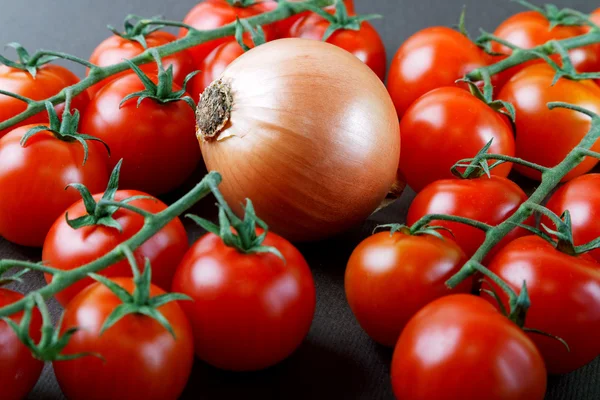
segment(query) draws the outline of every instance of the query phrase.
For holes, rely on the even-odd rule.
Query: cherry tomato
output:
[[[53,361],[54,371],[59,384],[66,397],[73,400],[103,400],[107,399],[116,400],[144,399],[169,400],[177,399],[185,387],[193,364],[193,339],[190,325],[179,305],[175,301],[162,306],[157,309],[170,324],[175,334],[175,338],[160,324],[150,317],[139,314],[131,314],[124,317],[102,334],[100,332],[105,320],[122,302],[116,295],[103,285],[97,283],[82,292],[66,307],[61,332],[73,327],[80,327],[64,350],[62,354],[95,353],[101,355],[104,360],[94,356],[89,356],[68,361]],[[116,278],[115,282],[132,294],[134,286],[131,278]],[[161,295],[165,292],[152,285],[151,296]]]
[[[598,8],[590,14],[590,19],[596,24],[600,24],[600,8]]]
[[[518,157],[547,167],[553,167],[560,163],[573,148],[577,146],[589,130],[591,126],[590,118],[578,112],[564,109],[548,110],[547,103],[555,101],[565,102],[582,107],[600,114],[600,88],[591,81],[575,81],[563,78],[551,86],[555,72],[548,64],[534,64],[521,71],[507,83],[499,94],[499,98],[513,104],[516,110],[516,153]],[[562,181],[566,181],[590,171],[599,161],[589,157],[568,173]],[[515,164],[515,169],[522,174],[533,179],[541,180],[541,172]],[[596,151],[600,151],[600,142],[591,148]]]
[[[395,349],[391,370],[391,375],[393,390],[398,399],[407,400],[481,400],[543,400],[546,389],[546,371],[542,358],[532,341],[513,323],[499,313],[483,299],[471,295],[457,294],[438,299],[423,308],[408,324],[402,333]]]
[[[64,214],[59,217],[49,231],[43,248],[42,259],[49,265],[60,270],[70,270],[86,264],[106,254],[138,232],[144,226],[144,219],[141,215],[121,208],[111,216],[122,226],[122,232],[102,225],[90,226],[74,229],[68,225]],[[189,248],[186,232],[179,218],[175,218],[134,252],[139,265],[143,265],[146,258],[151,262],[153,283],[165,291],[170,289],[175,269]],[[64,306],[83,289],[94,282],[90,277],[77,283],[58,293],[55,297]],[[152,213],[159,213],[168,207],[158,199],[139,199],[128,203],[134,206]],[[124,260],[102,271],[102,275],[110,277],[120,277],[133,275],[128,261]],[[67,210],[69,219],[74,219],[86,215],[84,203],[81,199]],[[121,201],[134,196],[149,196],[145,193],[136,191],[116,191],[115,201]],[[94,200],[99,201],[103,194],[94,195]],[[45,279],[50,282],[52,278],[48,274]]]
[[[363,21],[360,26],[360,30],[340,29],[334,33],[325,41],[344,49],[353,54],[373,70],[378,75],[381,80],[385,80],[386,68],[386,56],[385,47],[379,35],[370,23]],[[320,16],[315,14],[297,21],[290,31],[292,37],[316,40],[322,40],[326,31],[330,27],[330,22]]]
[[[376,341],[386,346],[393,347],[407,322],[423,307],[435,299],[451,293],[468,293],[471,288],[471,281],[466,281],[451,292],[444,283],[467,262],[466,256],[453,240],[444,240],[427,234],[414,236],[399,231],[390,236],[390,232],[380,232],[366,239],[357,246],[349,259],[345,275],[345,291],[350,306],[362,328]]]
[[[242,254],[235,249],[226,246],[221,238],[213,234],[206,234],[189,251],[178,268],[174,280],[173,291],[189,295],[195,301],[181,303],[193,327],[196,353],[199,358],[218,368],[237,371],[260,370],[276,364],[289,356],[301,343],[309,331],[315,309],[315,287],[309,267],[299,251],[290,243],[276,234],[269,232],[262,245],[276,247],[286,259],[285,263],[275,255],[262,253]]]
[[[437,88],[454,85],[456,80],[461,78],[474,69],[488,65],[488,57],[483,51],[462,34],[449,28],[443,27],[431,27],[418,32],[409,38],[399,49],[393,59],[390,69],[387,86],[400,118],[404,115],[408,108],[420,97],[430,91]]]
[[[496,30],[494,35],[511,43],[521,48],[528,49],[544,44],[551,40],[560,40],[585,34],[586,30],[583,26],[563,26],[559,25],[551,29],[549,20],[543,15],[535,11],[525,11],[512,16],[503,22]],[[569,55],[577,71],[582,72],[595,72],[600,70],[600,45],[591,45],[584,47],[570,50]],[[537,63],[546,63],[540,59],[511,68],[501,73],[499,78],[498,87],[502,87],[512,76],[527,66]],[[512,49],[493,41],[492,50],[497,53],[510,54]],[[557,62],[560,57],[553,57]],[[503,57],[495,59],[498,61]]]
[[[281,38],[287,38],[294,37],[291,32],[291,28],[300,20],[306,17],[314,15],[313,13],[307,11],[307,12],[300,13],[281,21],[277,22],[276,25],[278,33]],[[349,15],[355,15],[355,8],[353,0],[343,0]],[[324,8],[329,13],[335,13],[335,5]],[[299,2],[304,0],[288,0],[291,2]]]
[[[550,199],[545,206],[560,217],[567,209],[570,213],[572,221],[572,228],[575,245],[583,245],[595,239],[600,236],[600,226],[597,221],[600,216],[600,174],[591,174],[578,177],[569,182],[559,189]],[[554,225],[549,218],[542,216],[542,223],[548,227],[553,229]],[[598,261],[600,261],[600,248],[589,253],[592,256]]]
[[[26,246],[41,247],[52,224],[66,209],[80,198],[78,192],[71,188],[65,190],[66,186],[72,183],[81,183],[88,187],[91,192],[100,192],[106,187],[109,175],[106,166],[106,149],[96,142],[88,141],[89,153],[87,162],[83,166],[84,152],[82,145],[75,141],[67,142],[55,138],[53,134],[47,131],[40,132],[29,139],[25,146],[20,145],[21,140],[28,130],[38,125],[26,125],[12,131],[0,140],[0,215],[0,235],[12,242]]]
[[[547,369],[552,374],[568,373],[585,365],[600,355],[600,341],[589,332],[600,332],[600,265],[589,255],[574,257],[560,252],[542,238],[535,236],[527,236],[515,240],[498,253],[489,266],[490,270],[498,275],[518,293],[525,280],[531,303],[526,320],[526,327],[537,329],[562,338],[570,346],[570,351],[557,340],[537,334],[529,334],[544,358]],[[495,289],[506,304],[506,297],[500,289]]]
[[[212,51],[202,62],[199,67],[200,73],[191,80],[190,91],[193,99],[197,102],[204,91],[213,81],[219,78],[228,65],[244,53],[244,51],[237,41],[233,40],[221,44]]]
[[[139,77],[132,73],[107,84],[91,102],[81,121],[81,131],[104,140],[111,149],[110,169],[114,168],[119,160],[123,159],[120,182],[122,189],[137,189],[155,195],[163,194],[180,186],[193,171],[201,157],[200,151],[195,134],[195,111],[184,101],[171,102],[162,104],[150,98],[144,100],[137,106],[137,98],[131,99],[120,106],[121,101],[129,94],[144,90],[144,86]],[[175,84],[173,90],[176,91],[180,89]],[[150,78],[157,82],[156,75]]]
[[[402,148],[399,169],[409,186],[418,192],[433,181],[454,177],[449,170],[458,160],[473,157],[493,138],[489,152],[499,154],[514,156],[514,140],[512,131],[502,116],[465,90],[454,87],[445,87],[431,91],[417,100],[407,111],[400,124]],[[492,174],[505,177],[509,174],[511,167],[510,162],[492,169]]]
[[[248,6],[234,5],[228,0],[205,0],[194,7],[186,16],[183,22],[199,30],[208,30],[218,28],[235,21],[238,16],[240,19],[252,17],[274,9],[278,6],[275,1],[267,0],[265,1],[259,0]],[[232,39],[230,38],[221,38],[196,46],[190,50],[195,65],[200,65],[206,56],[219,45]],[[278,38],[277,28],[274,23],[262,27],[268,42]],[[183,37],[187,34],[187,30],[183,28],[179,32],[179,37]]]
[[[47,64],[39,67],[35,79],[27,71],[0,65],[0,89],[6,91],[18,94],[33,100],[43,100],[55,95],[65,88],[79,82],[79,78],[66,68],[55,65]],[[14,98],[0,94],[0,123],[7,120],[26,110],[27,104]],[[14,129],[24,125],[44,123],[48,121],[47,113],[43,111],[8,129],[0,131],[0,138]],[[83,112],[89,102],[89,97],[85,91],[72,99],[72,109],[77,109]],[[56,106],[57,112],[60,117],[64,108],[64,104]]]
[[[44,363],[34,358],[28,348],[20,341],[15,333],[9,325],[0,319],[0,387],[2,387],[2,400],[20,400],[25,398],[27,394],[31,391],[37,382],[41,374]],[[29,332],[31,337],[37,344],[41,337],[42,318],[38,310],[34,309],[32,316]],[[23,295],[6,289],[0,288],[0,307],[4,307],[22,299]],[[15,323],[20,324],[23,315],[23,311],[10,317]]]
[[[490,177],[484,176],[476,179],[458,180],[439,180],[429,185],[416,196],[408,211],[407,224],[412,225],[427,214],[444,214],[464,217],[494,226],[500,224],[517,211],[521,204],[529,198],[519,186],[506,178],[495,176]],[[449,238],[454,238],[469,258],[471,258],[485,240],[485,233],[478,229],[461,223],[436,220],[431,225],[444,227],[450,230],[452,234],[440,229],[440,233]],[[492,255],[514,239],[527,233],[524,229],[515,229],[503,239],[493,250],[488,257]]]
[[[119,63],[126,59],[130,59],[140,54],[145,51],[144,47],[138,42],[113,35],[105,40],[95,49],[90,58],[90,62],[96,65],[103,67]],[[190,54],[189,50],[184,50],[163,58],[164,69],[173,66],[174,80],[178,85],[182,85],[185,77],[196,69]],[[177,39],[175,35],[162,31],[156,31],[149,34],[145,37],[148,48],[158,47],[169,43]],[[97,94],[99,90],[110,82],[123,76],[128,74],[128,70],[105,79],[89,88],[88,91],[92,98]],[[142,70],[148,73],[157,73],[157,64],[153,62],[139,66]],[[87,72],[89,75],[89,68]]]

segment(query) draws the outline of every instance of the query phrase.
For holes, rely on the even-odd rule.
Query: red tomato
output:
[[[566,341],[570,348],[570,353],[559,341],[537,334],[530,335],[544,358],[546,366],[551,374],[568,373],[587,364],[600,355],[600,340],[590,332],[600,332],[600,265],[589,255],[574,257],[560,252],[543,239],[536,236],[527,236],[515,240],[498,253],[489,266],[490,270],[495,273],[518,292],[526,280],[531,306],[527,315],[526,327],[535,328],[559,337]],[[506,297],[500,289],[496,290],[506,303]]]
[[[575,81],[563,78],[551,86],[555,72],[548,64],[534,64],[521,71],[507,83],[499,94],[499,98],[513,104],[516,110],[516,153],[518,157],[547,167],[553,167],[560,163],[573,148],[577,146],[589,130],[591,125],[590,118],[578,112],[564,109],[548,110],[547,103],[555,101],[565,102],[582,107],[600,114],[600,88],[591,81]],[[579,165],[567,174],[562,181],[566,181],[590,171],[597,163],[597,159],[588,157]],[[533,179],[541,180],[541,173],[526,167],[515,165],[515,169],[522,174]],[[595,151],[600,151],[600,142],[591,148]]]
[[[232,6],[228,0],[205,0],[194,7],[186,16],[183,22],[199,30],[209,30],[218,28],[235,21],[237,16],[241,19],[255,16],[274,9],[277,7],[277,2],[268,0],[264,1],[260,0],[249,6]],[[195,65],[200,65],[206,56],[219,45],[232,39],[230,38],[221,38],[196,46],[190,50]],[[262,27],[268,42],[278,37],[276,24],[271,24]],[[183,28],[179,32],[179,37],[183,37],[187,34],[187,30]]]
[[[122,189],[137,189],[155,195],[163,194],[176,188],[193,172],[201,157],[200,151],[195,133],[195,112],[184,100],[162,104],[149,98],[144,100],[137,107],[137,98],[131,99],[120,106],[121,101],[129,94],[144,90],[144,86],[139,77],[132,73],[107,84],[91,102],[81,121],[81,131],[101,139],[111,148],[109,168],[113,169],[119,160],[123,159],[120,182]],[[176,91],[180,89],[175,84],[173,90]],[[156,83],[156,76],[150,78]]]
[[[100,331],[106,319],[122,302],[114,293],[101,284],[95,284],[79,294],[66,308],[61,333],[72,327],[80,327],[64,350],[63,354],[74,354],[86,352],[97,353],[103,357],[104,361],[93,355],[69,361],[55,361],[53,365],[55,374],[59,384],[66,397],[73,400],[106,400],[124,400],[139,399],[174,400],[178,398],[186,385],[193,363],[193,339],[190,325],[179,305],[175,301],[157,308],[170,324],[175,334],[175,338],[160,324],[152,318],[139,314],[131,314],[124,317],[100,336]],[[131,278],[119,278],[113,280],[132,294],[134,286]],[[151,286],[151,296],[165,294],[161,289]]]
[[[6,322],[0,320],[0,386],[2,389],[2,400],[20,400],[25,398],[27,394],[31,391],[37,382],[41,374],[44,363],[34,358],[28,348],[22,344],[13,330]],[[38,310],[34,308],[29,332],[31,337],[37,344],[41,337],[42,318]],[[4,307],[22,299],[23,295],[6,289],[0,288],[0,307]],[[10,317],[15,323],[19,324],[23,315],[23,311]]]
[[[496,30],[494,35],[511,43],[521,48],[528,49],[544,44],[551,40],[560,40],[585,34],[586,30],[583,26],[557,26],[551,29],[549,20],[543,15],[535,11],[525,11],[512,16],[503,22]],[[577,71],[582,72],[595,72],[600,70],[600,45],[591,45],[585,47],[574,49],[569,52],[570,57]],[[527,66],[537,63],[546,63],[540,59],[511,68],[500,74],[498,87],[501,87],[515,74]],[[497,53],[510,54],[512,49],[493,41],[492,50]],[[561,59],[558,57],[553,58],[557,61]]]
[[[206,234],[189,251],[178,268],[174,280],[173,291],[189,295],[195,301],[181,303],[193,327],[196,353],[199,358],[218,368],[237,371],[260,370],[276,364],[289,356],[301,343],[309,331],[315,309],[315,287],[309,267],[299,251],[292,244],[270,231],[262,245],[276,247],[286,259],[285,263],[275,255],[262,253],[242,254],[235,249],[226,246],[221,238],[213,234]]]
[[[445,87],[431,91],[417,100],[407,111],[400,124],[402,151],[399,169],[409,186],[418,192],[434,181],[453,177],[449,169],[460,159],[473,157],[493,138],[490,153],[514,156],[514,140],[512,131],[501,115],[465,90],[454,87]],[[492,174],[505,177],[509,174],[512,165],[507,163],[492,169]]]
[[[201,62],[199,67],[200,73],[192,79],[189,91],[194,101],[198,102],[201,95],[208,86],[215,80],[219,78],[228,65],[244,53],[244,51],[237,41],[232,40],[219,45]]]
[[[550,199],[545,206],[560,217],[567,209],[570,212],[572,225],[572,231],[575,245],[583,245],[595,239],[600,236],[600,226],[597,221],[600,216],[600,174],[591,174],[578,177],[569,182],[559,189]],[[553,230],[554,225],[549,218],[542,216],[542,223]],[[600,261],[600,249],[589,252],[598,261]]]
[[[77,76],[67,69],[56,65],[47,64],[38,68],[35,79],[27,71],[0,65],[0,89],[17,94],[35,100],[43,100],[55,95],[65,88],[79,82]],[[0,94],[0,123],[7,120],[26,110],[27,104],[14,98]],[[12,130],[23,125],[45,123],[49,120],[45,110],[10,128],[0,131],[0,138]],[[72,109],[77,109],[83,112],[89,102],[89,97],[85,91],[72,99]],[[60,118],[64,109],[64,103],[55,107]]]
[[[113,35],[105,40],[95,49],[90,58],[90,62],[96,65],[103,67],[122,62],[125,59],[130,59],[140,54],[145,51],[144,47],[136,41],[125,39],[117,35]],[[163,58],[164,68],[166,69],[171,65],[173,66],[174,80],[178,85],[182,85],[185,77],[196,69],[190,54],[189,50],[184,50]],[[146,35],[146,40],[148,48],[158,47],[169,43],[177,39],[175,35],[162,31],[156,31]],[[102,88],[112,81],[129,73],[126,71],[105,79],[88,89],[89,95],[93,98],[98,92]],[[139,67],[144,71],[156,74],[158,70],[156,63],[152,62]],[[89,75],[89,68],[87,72]]]
[[[359,31],[344,29],[337,30],[325,41],[344,49],[353,54],[373,70],[378,75],[381,80],[385,80],[386,68],[386,56],[385,47],[379,35],[370,23],[363,21]],[[297,21],[290,31],[292,37],[316,40],[322,40],[326,31],[330,27],[330,22],[323,18],[315,14]]]
[[[451,293],[469,293],[472,284],[468,279],[452,291],[445,286],[445,282],[458,271],[467,261],[465,254],[452,240],[443,240],[427,234],[416,236],[398,232],[390,236],[390,232],[380,232],[366,239],[357,246],[349,259],[345,275],[345,291],[350,306],[360,325],[374,340],[386,346],[393,347],[407,322],[422,308],[433,300]]]
[[[408,211],[407,224],[412,225],[427,214],[444,214],[464,217],[495,226],[501,223],[517,211],[521,204],[529,198],[519,186],[508,179],[503,177],[494,176],[490,178],[484,176],[476,179],[458,180],[440,180],[429,185],[416,196]],[[434,226],[441,226],[451,230],[452,234],[443,230],[439,232],[449,238],[454,238],[468,257],[472,257],[485,240],[485,233],[478,229],[461,223],[437,220],[430,224]],[[515,229],[500,242],[493,250],[488,257],[516,238],[527,233],[524,229]]]
[[[71,142],[61,141],[48,131],[44,131],[32,136],[23,148],[20,144],[20,140],[34,125],[27,125],[15,129],[0,140],[0,215],[0,235],[12,242],[26,246],[41,247],[52,224],[66,209],[81,197],[75,189],[64,190],[67,185],[73,183],[82,183],[92,192],[100,192],[106,187],[109,175],[106,166],[106,151],[99,143],[88,141],[89,155],[87,162],[83,166],[84,151],[82,145],[75,141]]]
[[[424,307],[408,324],[402,333],[395,349],[391,369],[392,389],[399,400],[481,400],[543,400],[546,389],[546,371],[542,358],[535,346],[517,326],[499,313],[483,299],[474,296],[458,294],[441,298]]]
[[[600,24],[600,8],[598,8],[590,14],[590,19],[596,24]]]
[[[281,38],[287,38],[294,37],[291,32],[292,27],[300,20],[308,16],[314,15],[309,11],[297,14],[291,17],[276,23],[277,30]],[[349,15],[355,15],[355,8],[353,0],[343,0]],[[329,13],[335,13],[335,5],[324,8]],[[304,0],[288,0],[291,2],[299,2]]]
[[[137,233],[144,226],[144,218],[138,214],[124,209],[119,209],[112,216],[121,225],[123,232],[102,225],[90,226],[74,229],[68,225],[64,214],[58,218],[48,233],[43,249],[42,258],[49,265],[60,270],[71,270],[86,264],[104,255]],[[189,248],[186,232],[179,218],[175,218],[134,252],[139,265],[143,265],[146,258],[151,262],[153,283],[165,291],[170,289],[176,267]],[[58,293],[55,297],[64,306],[83,289],[94,282],[91,278],[87,278]],[[141,199],[128,203],[151,213],[159,213],[168,207],[157,199]],[[102,271],[102,275],[110,277],[132,276],[131,267],[126,259]],[[81,199],[66,211],[71,220],[86,215],[84,203]],[[116,191],[115,201],[121,201],[134,196],[149,196],[145,193],[136,191]],[[93,196],[98,202],[103,194]],[[45,279],[50,282],[52,278],[48,274]]]
[[[488,65],[488,57],[484,52],[461,33],[446,27],[431,27],[418,32],[409,38],[400,48],[393,59],[390,69],[387,86],[399,116],[402,117],[413,102],[426,93],[437,88],[454,85],[456,80],[461,78],[474,69]]]

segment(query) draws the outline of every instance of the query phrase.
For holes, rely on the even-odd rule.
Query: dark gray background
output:
[[[346,304],[343,289],[343,275],[346,262],[352,249],[378,223],[401,222],[413,194],[408,190],[401,200],[386,210],[375,215],[361,227],[331,241],[299,246],[313,268],[317,288],[318,304],[314,324],[306,341],[292,357],[280,365],[263,372],[248,374],[235,374],[218,371],[198,362],[183,398],[224,399],[253,398],[269,399],[290,398],[393,399],[388,376],[391,351],[376,345],[362,332]],[[0,44],[16,41],[33,50],[40,48],[59,50],[87,58],[95,46],[108,35],[106,23],[119,26],[127,13],[149,16],[161,14],[170,19],[181,19],[197,1],[191,0],[20,0],[0,0]],[[452,25],[456,23],[462,6],[467,5],[468,26],[474,35],[479,27],[492,31],[501,20],[522,9],[519,5],[503,0],[355,0],[359,12],[381,13],[385,19],[372,22],[385,40],[389,60],[404,40],[417,30],[433,25]],[[553,400],[600,399],[600,361],[567,376],[550,379],[548,398]],[[62,397],[51,370],[47,368],[42,379],[29,398],[34,399],[58,399]],[[0,258],[39,259],[39,251],[21,248],[7,243],[0,238]],[[554,4],[590,11],[596,6],[589,0],[555,0]],[[211,201],[206,201],[194,212],[202,214],[210,213]],[[202,232],[190,226],[190,241],[195,240]],[[39,277],[31,276],[28,287],[41,284]],[[80,75],[83,68],[73,67]],[[59,308],[53,305],[54,315]],[[531,187],[530,181],[522,184]]]

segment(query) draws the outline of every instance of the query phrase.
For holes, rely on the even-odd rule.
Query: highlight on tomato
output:
[[[82,117],[81,129],[105,142],[110,147],[112,156],[109,161],[109,170],[115,167],[118,161],[123,159],[123,166],[121,172],[121,188],[126,189],[136,189],[155,195],[163,194],[173,190],[182,184],[191,174],[201,159],[201,155],[195,133],[195,104],[185,90],[185,85],[196,73],[187,75],[182,89],[175,84],[172,65],[165,70],[158,53],[153,53],[159,70],[158,75],[149,76],[129,60],[133,72],[109,83],[97,94]]]
[[[109,26],[113,35],[102,42],[95,48],[89,60],[93,64],[100,67],[104,67],[122,62],[125,59],[131,59],[149,49],[167,44],[178,38],[171,33],[160,30],[165,27],[159,24],[155,25],[146,25],[139,16],[129,15],[125,18],[123,31],[118,31],[115,27]],[[182,86],[186,77],[196,69],[189,50],[183,50],[162,59],[166,68],[173,67],[173,80],[177,85]],[[128,70],[105,79],[89,88],[88,92],[92,98],[108,83],[128,74]],[[139,66],[143,71],[149,74],[158,74],[157,64],[149,63]],[[87,68],[88,76],[91,70]]]
[[[515,155],[515,140],[510,126],[501,114],[467,91],[457,87],[443,87],[431,91],[414,102],[406,112],[400,123],[400,131],[402,147],[399,170],[409,186],[419,192],[431,183],[441,179],[454,178],[450,168],[459,160],[475,157],[481,149],[491,141],[489,153],[511,156]],[[504,163],[491,170],[492,175],[504,177],[508,175],[512,167],[512,163]]]
[[[488,400],[543,400],[546,390],[547,377],[543,360],[535,345],[519,327],[501,314],[491,305],[482,298],[470,295],[457,294],[440,298],[427,305],[412,318],[402,332],[394,351],[391,370],[391,380],[394,393],[398,399],[409,400],[478,400],[484,398]]]
[[[76,184],[70,185],[80,192],[82,199],[71,206],[57,218],[49,231],[43,246],[42,259],[51,267],[58,270],[67,271],[74,269],[100,258],[135,235],[144,226],[145,214],[158,214],[168,207],[163,202],[143,192],[132,190],[118,190],[121,161],[115,167],[105,192],[93,195],[84,185]],[[187,234],[179,218],[175,218],[136,250],[133,254],[138,262],[149,260],[152,266],[152,283],[164,290],[170,290],[176,267],[189,248]],[[86,277],[55,295],[56,298],[64,307],[80,292],[95,281]],[[128,260],[123,260],[101,271],[101,275],[109,277],[129,277],[132,273]],[[46,274],[46,282],[52,282],[52,275]]]
[[[562,161],[573,148],[577,146],[591,128],[591,119],[577,111],[566,109],[552,109],[547,106],[551,102],[564,102],[581,107],[595,113],[600,113],[600,89],[593,81],[587,80],[578,81],[564,77],[553,84],[556,72],[549,64],[534,64],[524,69],[511,78],[499,93],[498,98],[514,105],[517,117],[515,122],[516,130],[516,156],[527,161],[549,168],[554,167]],[[588,172],[598,163],[598,159],[586,157],[584,161],[568,173],[562,180],[566,181]],[[533,179],[540,180],[542,175],[540,171],[516,164],[514,168],[521,174]],[[600,141],[591,148],[595,151],[600,151]]]
[[[64,190],[70,183],[79,183],[87,186],[91,192],[101,192],[108,182],[107,159],[107,150],[98,142],[98,138],[78,133],[79,112],[70,113],[66,106],[61,123],[52,104],[47,101],[46,106],[50,123],[39,125],[27,125],[16,128],[0,139],[0,208],[0,235],[12,242],[23,246],[41,247],[50,228],[59,215],[79,198],[76,189]]]
[[[465,254],[453,240],[444,238],[434,227],[427,227],[414,231],[405,226],[395,225],[390,232],[379,232],[365,239],[355,248],[347,264],[345,275],[345,290],[348,303],[359,323],[369,336],[382,345],[393,347],[406,324],[420,309],[437,298],[454,293],[467,293],[471,290],[472,280],[466,280],[450,291],[444,283],[461,268],[467,260]]]
[[[190,297],[194,301],[181,303],[193,329],[196,355],[202,360],[217,368],[235,371],[252,371],[264,369],[280,362],[292,354],[300,345],[308,333],[312,322],[316,303],[315,288],[311,272],[301,253],[288,241],[269,231],[265,223],[257,217],[249,199],[245,208],[245,217],[241,221],[220,198],[219,226],[195,216],[194,220],[209,232],[193,245],[177,269],[172,289]]]
[[[79,79],[76,75],[66,68],[58,65],[48,64],[55,58],[44,56],[40,57],[32,56],[20,45],[16,43],[7,45],[16,49],[19,59],[18,63],[0,56],[0,90],[14,94],[32,100],[44,100],[57,94],[65,88],[78,83]],[[0,122],[3,122],[25,111],[28,105],[25,100],[0,93]],[[45,123],[49,122],[47,112],[40,112],[15,125],[11,128],[0,131],[0,138],[16,128],[26,125]],[[89,95],[84,92],[72,98],[71,107],[83,113],[89,102]],[[57,114],[62,115],[64,108],[64,103],[55,107]]]

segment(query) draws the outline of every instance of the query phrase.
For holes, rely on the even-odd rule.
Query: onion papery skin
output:
[[[267,222],[271,230],[293,241],[314,241],[340,233],[361,222],[377,208],[394,184],[400,153],[400,138],[398,121],[392,101],[382,82],[372,71],[353,55],[328,43],[301,39],[281,39],[260,46],[242,55],[225,70],[216,84],[228,86],[231,101],[230,118],[222,129],[211,138],[203,134],[203,123],[214,114],[200,112],[204,102],[209,104],[207,90],[203,94],[197,113],[200,146],[208,169],[220,172],[224,179],[219,189],[237,214],[242,215],[241,204],[249,197],[253,202],[258,216]]]

